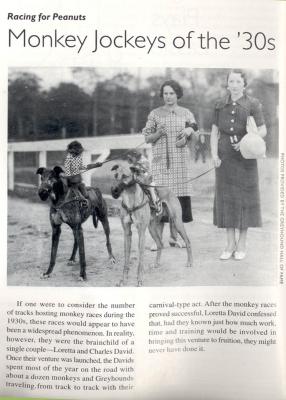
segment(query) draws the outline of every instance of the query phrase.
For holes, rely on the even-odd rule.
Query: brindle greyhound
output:
[[[92,216],[95,229],[99,218],[101,222],[106,236],[106,245],[111,264],[115,262],[109,237],[110,231],[106,204],[99,189],[95,188],[87,188],[89,195],[89,199],[83,199],[76,189],[68,188],[59,174],[64,172],[61,167],[57,166],[52,169],[43,168],[39,168],[36,173],[41,175],[41,183],[38,192],[40,199],[45,201],[49,198],[51,200],[50,215],[50,221],[52,228],[52,246],[49,266],[43,277],[49,278],[55,265],[57,252],[61,230],[61,224],[65,223],[69,225],[73,231],[74,237],[74,243],[72,253],[68,263],[72,265],[75,261],[75,256],[79,248],[80,270],[80,280],[86,280],[86,265],[84,245],[84,238],[82,229],[82,225],[91,214]]]
[[[111,189],[112,197],[117,198],[121,195],[122,200],[121,207],[121,221],[124,232],[124,252],[125,260],[122,279],[119,283],[119,287],[125,285],[128,278],[132,233],[131,228],[133,222],[137,229],[139,238],[139,260],[137,274],[137,280],[138,286],[142,286],[144,266],[145,232],[148,226],[149,231],[157,246],[157,252],[154,266],[158,267],[160,263],[161,254],[163,246],[162,240],[163,224],[162,219],[163,215],[157,217],[155,212],[151,211],[148,197],[136,179],[136,176],[134,168],[125,169],[116,165],[111,168],[114,172],[115,182]],[[163,209],[167,214],[185,243],[187,252],[187,267],[191,267],[193,261],[190,241],[186,233],[182,219],[182,212],[179,200],[169,188],[157,186],[156,190],[163,204]]]

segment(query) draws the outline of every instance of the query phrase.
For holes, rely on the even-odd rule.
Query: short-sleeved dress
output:
[[[244,159],[239,151],[235,151],[232,146],[232,140],[240,141],[246,133],[247,116],[253,116],[258,127],[264,124],[263,113],[262,115],[261,105],[257,99],[244,95],[239,100],[232,101],[230,95],[216,102],[213,124],[219,128],[218,155],[222,162],[220,167],[216,169],[216,181],[214,205],[214,224],[220,228],[232,228],[245,229],[249,227],[258,227],[262,226],[261,217],[259,187],[257,163],[256,159]]]
[[[188,222],[192,220],[190,201],[192,189],[190,181],[191,177],[190,154],[187,146],[180,148],[176,147],[176,141],[180,132],[187,126],[196,122],[194,116],[188,109],[178,106],[174,110],[169,110],[163,106],[153,110],[149,115],[145,128],[142,130],[145,136],[156,132],[159,124],[164,124],[166,129],[166,135],[164,135],[152,144],[152,157],[151,171],[155,184],[162,185],[169,187],[179,199],[182,205],[183,217],[183,222]],[[189,212],[187,209],[189,203]]]

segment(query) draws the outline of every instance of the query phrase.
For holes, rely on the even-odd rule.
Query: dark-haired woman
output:
[[[215,106],[214,120],[211,133],[211,150],[216,172],[216,181],[214,207],[214,223],[217,227],[226,229],[227,239],[226,246],[220,257],[221,260],[226,260],[232,257],[237,260],[243,260],[246,254],[246,242],[248,227],[261,227],[261,219],[257,161],[253,159],[244,159],[240,152],[240,141],[247,132],[246,128],[248,116],[253,116],[258,129],[258,134],[263,138],[266,134],[266,129],[259,101],[245,94],[244,90],[247,84],[246,75],[240,70],[232,70],[227,77],[227,88],[229,92],[226,97],[219,100]],[[236,228],[239,234],[236,240]]]
[[[183,91],[180,85],[174,80],[170,80],[163,83],[160,90],[160,95],[163,99],[164,105],[155,109],[150,113],[145,127],[143,130],[146,142],[152,144],[152,163],[151,170],[153,178],[157,185],[163,185],[169,187],[178,197],[182,207],[182,212],[183,222],[188,222],[192,221],[191,197],[191,172],[189,152],[188,147],[185,145],[192,135],[199,131],[193,115],[188,109],[181,107],[177,104],[178,100],[183,96]],[[181,245],[174,239],[170,238],[170,245]]]

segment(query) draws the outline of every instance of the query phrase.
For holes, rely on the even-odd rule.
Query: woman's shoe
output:
[[[234,254],[234,259],[238,261],[243,260],[245,258],[246,254],[246,252],[244,251],[235,251]]]
[[[220,256],[220,260],[226,260],[230,259],[233,255],[234,251],[225,251],[227,250],[223,251],[221,255]]]

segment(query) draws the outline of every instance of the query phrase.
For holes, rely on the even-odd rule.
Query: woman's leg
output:
[[[226,228],[227,244],[225,249],[220,256],[220,259],[223,260],[227,260],[231,258],[232,257],[236,247],[235,234],[235,228]]]
[[[246,245],[247,233],[247,229],[248,228],[239,230],[239,237],[236,250],[238,252],[245,252],[246,250]]]
[[[226,229],[227,237],[227,246],[225,250],[225,251],[232,252],[234,251],[236,247],[235,234],[235,229],[233,228],[228,228]]]

